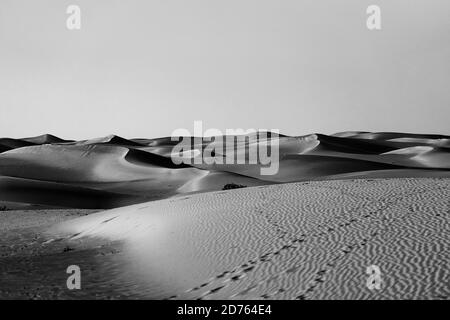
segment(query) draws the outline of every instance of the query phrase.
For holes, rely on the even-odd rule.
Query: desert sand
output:
[[[277,174],[266,176],[260,174],[261,164],[187,164],[175,165],[170,157],[172,148],[176,144],[170,137],[153,139],[127,139],[114,135],[82,141],[67,140],[51,135],[19,139],[5,138],[0,139],[0,202],[11,202],[24,205],[39,205],[51,208],[71,208],[106,209],[176,196],[187,193],[221,190],[226,183],[235,183],[247,186],[253,186],[300,181],[361,178],[430,177],[450,177],[450,136],[400,133],[345,132],[332,135],[314,134],[303,136],[284,136],[274,137],[279,141],[280,167]],[[234,148],[235,153],[246,153],[250,145],[267,143],[253,134],[245,143]],[[206,142],[192,146],[193,154],[205,147]]]
[[[144,298],[167,299],[448,299],[450,294],[448,262],[450,258],[449,219],[450,178],[403,178],[399,179],[371,179],[302,182],[196,194],[104,211],[65,221],[22,227],[19,234],[11,226],[2,232],[1,261],[3,281],[0,293],[1,297],[62,298]],[[72,264],[79,265],[82,271],[82,290],[70,291],[65,288],[65,269]],[[366,286],[366,268],[374,264],[381,268],[382,290],[369,290]]]
[[[1,139],[0,162],[0,298],[84,298],[209,299],[449,299],[450,223],[450,168],[449,137],[398,133],[345,132],[333,135],[314,134],[300,137],[280,136],[280,171],[275,176],[261,176],[258,165],[174,165],[169,156],[173,143],[169,138],[129,140],[115,136],[82,141],[65,140],[50,135],[21,139]],[[380,290],[370,290],[366,285],[366,268],[372,265],[380,267],[382,281]],[[77,264],[81,270],[82,290],[68,290],[66,268]],[[247,188],[221,190],[230,182]],[[256,138],[247,143],[261,143]]]

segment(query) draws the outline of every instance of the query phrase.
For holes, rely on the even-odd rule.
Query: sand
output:
[[[0,297],[64,298],[139,298],[174,299],[448,299],[450,295],[449,246],[450,178],[403,178],[399,179],[369,179],[301,182],[195,194],[104,211],[60,223],[2,233],[0,264],[3,276]],[[71,264],[80,265],[82,272],[82,290],[74,292],[65,289],[65,268]],[[366,268],[376,264],[381,270],[382,290],[368,290]],[[7,248],[13,244],[15,249]]]
[[[225,157],[230,151],[248,156],[248,147],[267,144],[270,139],[277,140],[279,147],[279,171],[274,175],[261,175],[261,164],[187,164],[175,165],[171,158],[171,151],[176,142],[167,137],[152,139],[141,138],[127,139],[114,135],[80,141],[67,140],[49,134],[22,139],[0,138],[0,203],[14,202],[18,205],[37,205],[58,208],[106,209],[188,194],[221,190],[226,184],[233,183],[248,186],[257,186],[290,182],[316,180],[416,177],[450,177],[450,136],[437,135],[383,132],[345,132],[333,135],[315,134],[300,136],[259,137],[255,134],[249,136],[247,140],[216,155]],[[200,141],[184,153],[189,154],[200,154],[199,149],[207,145],[209,141]]]
[[[0,298],[85,298],[224,299],[450,299],[449,248],[450,136],[388,132],[344,132],[331,135],[317,134],[273,137],[280,145],[279,172],[270,176],[262,175],[260,164],[173,164],[171,150],[175,144],[170,137],[128,139],[113,135],[81,141],[63,139],[49,134],[21,139],[0,138]],[[225,157],[228,152],[249,155],[246,147],[266,144],[270,141],[253,135],[246,141],[215,155]],[[79,265],[82,271],[82,290],[69,291],[66,286],[68,265]],[[381,269],[381,290],[370,290],[366,285],[366,268],[374,264]],[[194,144],[185,154],[197,154],[208,142]],[[222,190],[232,183],[246,188]]]
[[[8,232],[13,231],[19,233],[25,229],[39,227],[48,227],[66,220],[70,220],[75,218],[97,212],[100,210],[74,209],[36,209],[32,210],[28,209],[26,210],[13,210],[0,212],[0,232]]]

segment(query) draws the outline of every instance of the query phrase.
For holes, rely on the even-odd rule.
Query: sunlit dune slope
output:
[[[119,240],[123,252],[120,258],[109,260],[106,269],[102,283],[106,286],[119,283],[123,293],[153,298],[194,299],[436,299],[450,296],[448,284],[450,251],[448,218],[450,189],[449,179],[392,179],[308,182],[267,186],[200,194],[152,202],[106,211],[60,224],[52,228],[47,235],[53,239],[65,239],[73,246],[79,245],[83,248]],[[380,266],[383,282],[381,291],[367,289],[366,268],[372,265]]]
[[[65,140],[48,134],[36,137],[20,139],[0,138],[0,177],[11,177],[37,181],[59,183],[71,186],[105,191],[148,199],[161,199],[185,193],[212,191],[219,190],[229,183],[251,186],[288,182],[342,178],[401,177],[432,177],[446,176],[450,168],[450,136],[423,134],[397,133],[345,132],[333,135],[313,134],[302,136],[266,135],[259,132],[243,136],[214,137],[205,139],[193,138],[181,154],[172,152],[178,142],[169,137],[150,139],[127,139],[115,135],[80,141]],[[224,148],[217,148],[208,153],[204,152],[213,141],[223,141],[233,141]],[[250,159],[257,153],[260,161],[263,150],[271,163],[250,163]],[[262,169],[271,166],[276,169],[269,175],[263,174]],[[172,158],[183,159],[183,163],[176,166]],[[273,146],[277,149],[272,158],[268,157]],[[7,182],[3,182],[2,187],[7,189]],[[244,159],[243,164],[236,159]],[[227,160],[231,155],[232,163]],[[74,191],[74,198],[79,195]]]

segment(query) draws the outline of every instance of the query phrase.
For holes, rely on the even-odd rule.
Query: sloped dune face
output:
[[[205,171],[205,175],[199,177],[188,182],[178,189],[178,193],[182,194],[198,192],[203,192],[221,190],[227,185],[235,184],[235,185],[248,187],[255,186],[265,185],[270,184],[270,182],[266,182],[258,179],[252,178],[248,176],[235,174],[230,172],[210,171],[212,172]]]
[[[93,139],[84,141],[76,142],[77,145],[95,145],[104,144],[108,145],[125,146],[131,146],[133,147],[142,146],[144,145],[136,141],[130,140],[125,139],[119,136],[113,135],[109,135],[107,136]]]
[[[67,184],[49,182],[19,178],[5,177],[0,177],[0,182],[1,198],[2,202],[7,203],[6,207],[11,208],[15,206],[11,204],[39,204],[45,206],[54,207],[52,206],[67,208],[84,208],[88,209],[93,208],[107,209],[129,205],[134,203],[147,201],[152,199],[144,196],[117,193],[101,190]]]
[[[448,217],[449,213],[450,179],[389,179],[381,180],[330,181],[286,184],[195,195],[120,208],[77,219],[54,227],[48,234],[52,237],[63,237],[73,244],[84,247],[104,241],[118,241],[123,251],[121,256],[109,261],[104,274],[101,282],[105,287],[119,285],[122,294],[154,298],[190,299],[435,299],[450,296],[448,285],[450,250]],[[381,290],[371,290],[368,286],[367,268],[374,265],[381,271]]]
[[[27,146],[30,146],[35,145],[34,143],[26,141],[19,139],[4,138],[0,138],[0,153],[10,150]]]
[[[2,165],[0,170],[1,174],[11,176],[60,182],[112,182],[144,179],[154,175],[154,170],[163,169],[149,162],[146,167],[136,165],[126,159],[129,149],[122,147],[96,145],[80,146],[46,145],[16,149],[2,154],[0,161]]]
[[[40,145],[44,144],[69,143],[73,141],[69,140],[65,140],[55,136],[49,134],[46,134],[39,136],[20,139],[4,138],[0,138],[0,153],[10,150],[24,147],[29,146]]]
[[[171,160],[161,156],[123,147],[107,145],[44,145],[17,149],[6,152],[0,155],[1,173],[5,175],[54,181],[74,181],[113,182],[145,179],[154,176],[159,172],[164,173],[164,169],[189,168],[182,165],[175,165]]]
[[[430,145],[440,147],[450,148],[450,139],[443,138],[437,139],[414,138],[393,138],[395,139],[390,139],[387,141],[406,143],[408,143],[420,145]]]
[[[42,144],[63,143],[72,142],[71,140],[65,140],[50,134],[46,134],[38,136],[34,137],[24,138],[21,140],[26,141],[35,144],[41,145]]]
[[[345,137],[349,137],[362,139],[379,140],[401,140],[405,141],[410,140],[415,140],[416,142],[420,140],[427,140],[431,141],[433,140],[448,139],[450,136],[431,134],[420,134],[412,133],[390,132],[372,132],[350,131],[345,132],[341,132],[332,135],[334,136]]]
[[[390,151],[382,154],[394,154],[411,156],[415,156],[423,154],[430,152],[434,150],[434,148],[429,146],[418,146],[414,147],[409,147],[401,149],[396,149],[398,150]]]
[[[33,199],[35,204],[51,204],[48,197],[36,197],[48,189],[48,183],[58,183],[75,188],[65,188],[67,198],[72,191],[73,201],[62,200],[65,197],[54,197],[53,205],[66,206],[71,203],[75,207],[85,208],[88,204],[98,208],[108,207],[112,203],[123,203],[119,201],[110,201],[111,196],[100,197],[98,202],[89,201],[85,203],[83,199],[93,198],[97,194],[93,191],[91,197],[80,197],[80,192],[77,188],[88,188],[83,191],[86,196],[91,190],[103,190],[117,194],[119,199],[124,197],[132,199],[136,202],[173,195],[180,186],[207,173],[198,169],[174,165],[170,159],[136,150],[116,146],[100,145],[42,145],[16,149],[0,154],[0,176],[17,178],[12,184],[12,180],[4,180],[0,187],[0,201],[14,198],[17,202],[21,202],[20,189],[17,185],[22,181],[24,191],[30,186],[30,180],[34,181],[33,188],[35,195]],[[29,203],[30,199],[29,195],[24,193],[22,197],[23,202]],[[42,190],[38,192],[40,181]],[[101,198],[105,199],[106,203],[102,203]],[[16,193],[13,197],[11,192]]]
[[[425,177],[427,170],[432,177],[447,177],[450,170],[450,137],[439,135],[381,132],[343,132],[334,135],[312,134],[304,136],[264,135],[254,133],[247,136],[226,136],[234,142],[224,148],[214,150],[214,154],[205,153],[212,139],[192,139],[191,146],[174,156],[174,150],[178,142],[170,137],[151,139],[127,139],[114,135],[82,141],[70,141],[48,134],[30,138],[18,139],[0,138],[0,178],[5,177],[64,184],[75,187],[99,190],[146,199],[161,199],[185,193],[221,190],[227,183],[251,186],[288,182],[342,178],[367,178],[372,176],[393,177]],[[270,149],[274,144],[277,149],[276,155],[270,159],[276,170],[267,175],[262,171],[270,165],[249,161],[256,151]],[[7,180],[0,187],[0,191],[16,190],[17,180],[9,188]],[[230,155],[236,159],[241,157],[245,162],[220,162],[215,159],[225,159]],[[183,160],[181,164],[175,164],[173,159]],[[6,201],[0,192],[0,201]],[[225,137],[214,137],[220,140]]]

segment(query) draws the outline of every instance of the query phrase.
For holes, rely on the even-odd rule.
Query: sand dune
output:
[[[113,202],[116,206],[123,203],[130,204],[129,200],[142,203],[142,199],[152,199],[166,197],[173,195],[179,187],[195,178],[202,176],[206,173],[198,169],[174,165],[170,159],[146,152],[116,146],[100,145],[46,145],[21,148],[2,153],[0,157],[0,175],[4,177],[10,177],[21,178],[13,182],[10,178],[2,181],[0,199],[9,201],[13,198],[18,202],[25,202],[61,206],[66,206],[72,203],[73,208],[102,208],[109,207]],[[49,183],[65,184],[64,197],[55,197],[45,196],[48,191]],[[105,197],[110,200],[103,199],[93,189],[114,193]],[[33,197],[24,191],[30,188],[30,181],[33,181]],[[119,194],[116,201],[111,201],[113,194]],[[80,189],[84,189],[84,195],[80,197]],[[43,189],[38,193],[39,185]],[[42,195],[42,200],[36,195]],[[98,201],[88,200],[98,198]],[[67,199],[72,196],[71,202]],[[19,188],[20,183],[24,185]]]
[[[131,140],[128,140],[119,136],[115,135],[109,135],[107,136],[93,139],[89,140],[82,141],[75,143],[78,145],[96,145],[103,144],[110,145],[123,146],[127,146],[136,147],[141,146],[143,145],[139,143]]]
[[[24,147],[29,146],[39,145],[46,144],[67,143],[74,142],[70,140],[65,140],[49,134],[45,134],[39,136],[19,139],[7,138],[0,138],[0,153],[10,150]]]
[[[74,204],[79,200],[76,188],[109,192],[125,195],[130,199],[161,199],[185,193],[221,190],[226,183],[234,183],[250,186],[320,179],[337,177],[369,178],[373,176],[393,177],[424,176],[424,169],[429,170],[432,177],[447,176],[446,170],[450,170],[449,136],[400,133],[343,132],[334,135],[314,134],[296,137],[271,135],[267,137],[254,133],[244,139],[229,136],[239,143],[218,151],[212,156],[225,158],[229,153],[249,159],[249,149],[267,145],[276,139],[279,147],[279,172],[271,176],[261,176],[261,164],[199,164],[175,165],[171,159],[173,147],[178,143],[169,137],[150,139],[127,139],[114,135],[82,141],[70,141],[48,134],[36,137],[20,139],[0,138],[0,177],[18,178],[34,182],[34,188],[38,188],[37,182],[58,183],[73,187]],[[195,140],[190,149],[184,152],[185,161],[199,156],[211,140]],[[0,195],[0,201],[11,199],[10,190],[17,190],[17,179],[11,187],[6,186],[13,180],[4,179],[1,187],[8,191],[8,197]],[[34,205],[40,204],[60,206],[59,200],[54,203],[33,197]],[[14,198],[18,203],[27,204],[30,198],[25,195],[21,200],[19,191]],[[91,200],[79,207],[95,204]],[[45,194],[46,189],[42,183],[43,192],[35,194]],[[69,188],[65,194],[70,197]],[[28,182],[23,185],[28,189]]]
[[[260,164],[174,164],[170,156],[175,142],[169,138],[145,139],[126,139],[114,135],[83,141],[69,141],[50,135],[21,139],[0,139],[0,203],[1,211],[16,208],[33,211],[5,211],[1,214],[0,263],[2,270],[1,298],[134,298],[191,299],[448,299],[450,295],[448,283],[450,190],[450,154],[447,136],[388,133],[348,132],[334,135],[314,134],[296,137],[280,136],[261,140],[256,134],[234,146],[215,153],[215,157],[225,157],[231,153],[249,157],[248,147],[261,147],[275,140],[279,145],[279,171],[274,175],[262,176]],[[68,291],[65,286],[66,274],[60,269],[75,262],[83,268],[83,291]],[[368,290],[366,268],[371,265],[380,266],[382,274],[382,290]],[[208,141],[194,143],[186,153],[198,156]],[[35,211],[41,207],[58,208],[78,208],[74,211]],[[246,188],[222,190],[227,184]],[[96,213],[85,209],[112,209]]]
[[[231,172],[242,175],[265,181],[279,182],[291,182],[296,181],[309,180],[317,177],[349,172],[388,169],[394,169],[399,167],[393,165],[368,161],[339,157],[316,155],[303,154],[301,155],[286,155],[280,161],[280,165],[278,173],[274,175],[261,175],[260,169],[262,165],[226,165],[200,166],[202,168],[211,168],[215,170]]]
[[[74,142],[71,140],[65,140],[50,134],[45,134],[40,136],[25,138],[21,139],[21,140],[40,145],[45,144],[63,143]]]
[[[370,177],[370,179],[386,179],[394,177],[399,178],[406,178],[410,177],[417,178],[450,178],[450,171],[446,170],[406,169],[390,169],[386,170],[362,171],[340,174],[336,174],[320,177],[315,178],[314,180],[332,180],[355,179],[364,179]]]
[[[450,137],[445,135],[427,134],[408,133],[392,132],[374,132],[352,131],[343,132],[334,134],[332,135],[334,136],[347,137],[351,137],[363,139],[383,140],[387,140],[408,138],[421,139],[421,140],[426,139],[436,140],[445,139],[449,139]]]
[[[126,206],[134,203],[147,201],[153,198],[129,194],[124,194],[101,190],[59,183],[19,178],[5,177],[0,177],[0,186],[1,200],[21,204],[34,204],[47,205],[52,207],[81,208],[96,208],[105,209]],[[12,207],[8,203],[7,207]]]
[[[0,141],[0,153],[3,152],[10,150],[27,146],[35,145],[34,143],[25,141],[24,140],[7,138],[1,138]]]
[[[29,259],[29,272],[32,276],[44,268],[56,278],[30,286],[46,297],[46,286],[57,280],[57,272],[51,271],[64,263],[76,261],[86,269],[84,289],[77,294],[61,290],[61,294],[75,297],[104,296],[113,292],[115,297],[166,298],[175,299],[443,299],[450,297],[448,261],[450,257],[448,233],[450,179],[390,179],[368,180],[356,180],[293,183],[199,194],[183,197],[140,204],[98,213],[58,224],[47,230],[45,238],[35,241],[45,241],[44,252],[53,252],[53,263],[44,265],[38,257]],[[369,290],[366,285],[366,267],[376,265],[381,268],[382,290]],[[55,254],[65,246],[71,246],[74,250],[66,254]],[[21,267],[20,256],[7,258]]]
[[[202,192],[222,190],[225,185],[229,184],[236,184],[250,187],[253,186],[258,186],[270,184],[271,183],[259,179],[253,178],[243,175],[235,174],[230,172],[212,171],[203,176],[196,178],[185,184],[177,190],[178,193],[183,194],[197,192]]]

